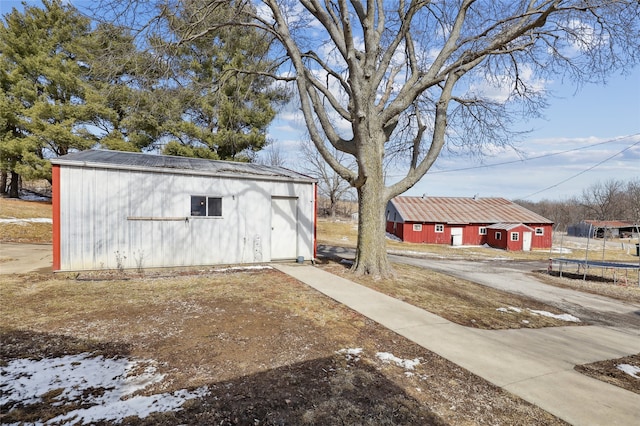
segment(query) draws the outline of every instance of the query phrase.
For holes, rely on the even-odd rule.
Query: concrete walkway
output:
[[[540,329],[496,330],[480,330],[460,326],[424,310],[311,266],[303,265],[275,264],[276,268],[429,350],[436,353],[498,386],[540,407],[573,425],[637,425],[640,418],[640,395],[588,377],[574,371],[574,365],[621,357],[640,352],[640,339],[621,331],[597,326],[563,327]]]
[[[51,272],[52,268],[52,244],[31,244],[2,242],[0,245],[0,274],[17,274],[35,272]]]

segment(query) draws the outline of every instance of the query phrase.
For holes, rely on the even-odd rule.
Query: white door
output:
[[[529,251],[531,250],[532,240],[532,232],[523,232],[523,251]]]
[[[297,254],[297,198],[272,198],[271,227],[271,260],[282,259],[295,259]]]
[[[462,246],[463,242],[463,228],[451,228],[452,245],[455,246]]]

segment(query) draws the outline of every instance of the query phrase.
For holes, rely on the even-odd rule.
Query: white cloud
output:
[[[609,35],[598,32],[594,26],[577,19],[572,19],[567,24],[567,28],[569,32],[568,41],[570,46],[574,52],[586,52],[600,47],[608,42]]]
[[[490,75],[486,74],[479,79],[470,84],[468,92],[472,97],[477,96],[481,98],[500,103],[508,101],[514,92],[516,81],[515,74],[508,73],[497,75]],[[518,72],[518,78],[527,88],[531,93],[539,93],[544,92],[546,88],[551,82],[543,79],[538,78],[534,75],[533,68],[527,64],[519,65]]]

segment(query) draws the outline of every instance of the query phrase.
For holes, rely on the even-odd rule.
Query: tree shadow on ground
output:
[[[118,424],[131,425],[172,425],[187,424],[210,425],[380,425],[445,425],[444,421],[386,377],[371,362],[335,353],[331,356],[305,361],[226,381],[208,384],[209,394],[205,397],[187,401],[179,411],[152,414],[146,418],[128,417]],[[94,342],[66,336],[21,330],[0,329],[0,358],[3,363],[20,358],[43,359],[88,352],[108,358],[128,356],[130,352],[126,344]],[[3,407],[2,422],[37,422],[78,408],[77,404],[68,401],[62,407],[52,399],[44,397],[42,401],[7,412],[9,407]],[[91,424],[107,425],[112,423],[104,421]]]

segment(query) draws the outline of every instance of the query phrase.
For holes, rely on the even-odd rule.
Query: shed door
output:
[[[461,246],[463,242],[463,228],[451,228],[451,235],[452,245],[455,246]]]
[[[522,250],[525,251],[529,251],[531,250],[532,240],[532,232],[525,232],[527,231],[523,232],[523,246]]]
[[[272,198],[271,239],[271,260],[282,259],[292,259],[296,258],[297,252],[297,198]]]

